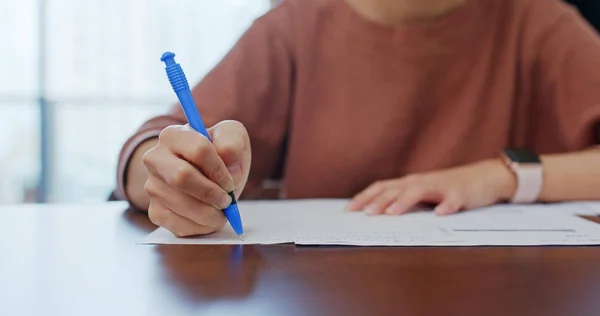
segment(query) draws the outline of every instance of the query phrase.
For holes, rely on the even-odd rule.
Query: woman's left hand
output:
[[[510,199],[516,189],[516,178],[506,166],[499,160],[488,160],[449,169],[405,176],[401,178],[381,181],[376,182],[355,196],[348,205],[348,209],[356,211],[362,210],[371,215],[385,214],[396,215],[403,214],[410,211],[419,204],[437,204],[434,210],[438,215],[446,215],[455,213],[461,210],[465,210],[487,206]]]

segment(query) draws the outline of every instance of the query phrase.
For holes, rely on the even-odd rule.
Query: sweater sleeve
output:
[[[560,148],[564,151],[576,151],[600,144],[600,35],[572,8],[556,1],[532,1],[539,5],[543,5],[544,9],[539,7],[537,12],[547,23],[530,43],[537,53],[534,68],[535,106],[530,123],[536,142],[542,148]]]
[[[254,22],[219,63],[192,89],[192,94],[205,124],[208,128],[223,120],[237,120],[244,124],[249,133],[252,150],[252,165],[247,185],[242,196],[250,194],[253,190],[258,189],[264,180],[270,177],[275,170],[287,129],[287,118],[291,100],[292,68],[293,62],[286,35],[287,21],[285,8],[280,5]],[[150,138],[157,137],[164,128],[170,125],[187,123],[183,112],[179,104],[174,104],[166,114],[148,120],[126,141],[120,153],[118,164],[116,197],[128,200],[125,190],[127,167],[132,154],[139,145]]]

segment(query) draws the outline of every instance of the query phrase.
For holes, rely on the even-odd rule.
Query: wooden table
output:
[[[294,247],[289,245],[232,247],[228,246],[151,246],[134,244],[155,228],[143,214],[125,210],[125,203],[78,205],[0,207],[0,315],[170,315],[490,315],[600,315],[600,247],[419,248]]]

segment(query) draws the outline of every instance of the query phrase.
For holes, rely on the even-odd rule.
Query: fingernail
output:
[[[230,192],[234,190],[235,188],[235,184],[230,174],[223,174],[223,177],[218,183],[226,192]]]
[[[235,190],[235,184],[233,180],[234,179],[228,178],[225,185],[223,187],[224,190],[228,192]]]
[[[229,171],[231,175],[233,175],[241,172],[242,168],[241,169],[241,164],[231,164],[233,165],[228,165],[227,168]]]
[[[224,209],[228,207],[231,203],[232,201],[231,197],[227,194],[222,194],[224,195],[220,195],[218,202],[218,206],[219,208]]]
[[[365,212],[370,215],[372,215],[376,214],[376,206],[374,205],[370,205],[365,208]]]
[[[438,207],[434,209],[434,213],[439,216],[443,216],[446,215],[446,210],[442,208],[441,208]]]
[[[230,192],[234,190],[235,188],[235,184],[233,178],[235,176],[241,173],[241,164],[233,164],[227,166],[228,172],[229,172],[229,176],[227,184],[224,188],[226,191]]]
[[[439,210],[435,212],[438,216],[444,216],[449,214],[450,213],[446,210]]]
[[[392,215],[397,213],[397,205],[395,204],[390,205],[386,210],[385,213],[389,215]]]

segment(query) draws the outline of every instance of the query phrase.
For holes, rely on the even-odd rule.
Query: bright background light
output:
[[[0,37],[4,45],[0,53],[3,68],[0,72],[0,204],[34,202],[41,193],[45,193],[49,202],[76,202],[105,200],[114,188],[117,156],[123,142],[145,120],[166,110],[176,100],[166,80],[160,57],[164,51],[173,51],[185,69],[191,85],[202,78],[223,56],[252,22],[270,8],[270,0],[58,0],[0,0]],[[48,125],[48,156],[42,160],[40,96],[46,99],[53,114],[46,117]],[[46,192],[39,191],[42,180],[47,180]]]

